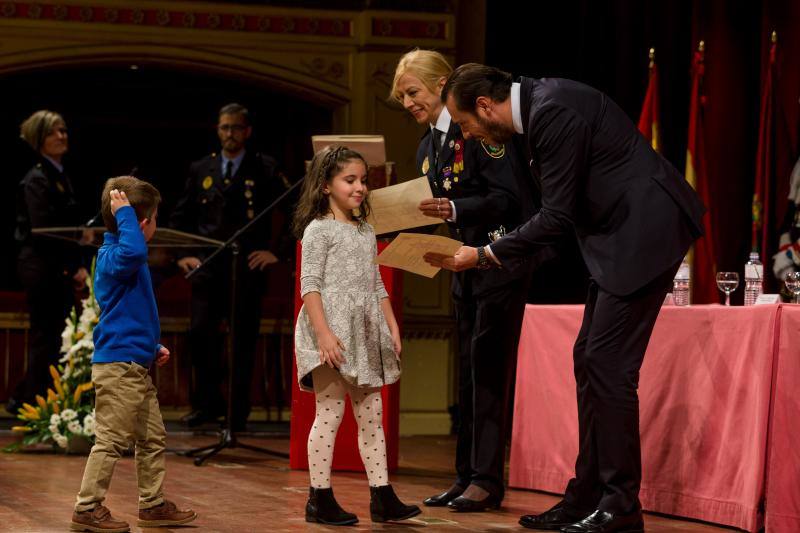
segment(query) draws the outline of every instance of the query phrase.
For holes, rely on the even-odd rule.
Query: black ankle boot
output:
[[[352,525],[358,522],[356,515],[343,510],[336,501],[331,488],[321,489],[316,489],[310,486],[309,491],[309,498],[306,507],[306,521],[332,525]]]
[[[421,513],[420,508],[415,505],[406,505],[401,502],[390,485],[376,487],[370,487],[371,500],[370,504],[371,518],[373,522],[395,521],[409,519]]]

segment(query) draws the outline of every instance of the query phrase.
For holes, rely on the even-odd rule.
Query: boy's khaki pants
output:
[[[156,390],[146,368],[135,363],[93,363],[92,378],[96,393],[95,417],[96,421],[96,441],[88,458],[75,509],[79,512],[92,509],[102,503],[110,484],[116,462],[129,447],[131,442],[135,440],[135,458],[139,495],[139,509],[148,509],[164,502],[162,487],[165,474],[165,448],[166,434],[156,395]]]

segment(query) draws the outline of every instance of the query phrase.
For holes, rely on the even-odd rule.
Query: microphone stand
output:
[[[186,274],[185,278],[189,279],[225,250],[230,249],[232,253],[229,324],[226,346],[227,350],[228,376],[228,400],[225,421],[220,433],[219,443],[180,452],[177,454],[189,457],[194,457],[194,464],[199,467],[208,459],[226,448],[240,448],[288,459],[288,453],[271,450],[243,443],[238,440],[232,424],[233,410],[233,376],[236,329],[236,314],[238,273],[240,258],[240,246],[237,240],[264,216],[291,194],[304,180],[300,179],[290,187],[249,222],[238,230],[223,244],[208,256],[198,267]]]

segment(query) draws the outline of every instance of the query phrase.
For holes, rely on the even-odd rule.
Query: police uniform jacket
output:
[[[285,191],[284,177],[278,170],[276,161],[272,157],[247,150],[235,174],[228,181],[224,177],[223,162],[220,154],[214,153],[191,164],[184,190],[170,217],[170,226],[179,230],[223,241],[228,239]],[[268,213],[253,227],[243,234],[239,242],[244,256],[253,251],[271,249],[271,214]],[[201,258],[210,253],[209,249],[185,249],[177,251],[178,257],[193,256]]]
[[[47,158],[40,158],[20,182],[17,189],[15,240],[20,248],[18,257],[21,267],[28,271],[51,272],[55,271],[62,275],[73,275],[84,263],[79,244],[35,235],[30,231],[35,228],[79,226],[82,222],[81,215],[71,182],[66,174],[58,170]]]
[[[469,246],[483,246],[491,242],[489,232],[496,231],[502,226],[508,231],[515,229],[525,220],[523,210],[532,209],[531,203],[521,201],[520,190],[512,164],[513,146],[492,147],[474,139],[465,140],[458,125],[451,122],[440,150],[437,156],[432,132],[429,127],[418,145],[416,159],[418,172],[428,178],[434,197],[445,197],[452,201],[455,207],[455,222],[448,222],[452,237]],[[453,277],[453,293],[458,296],[462,294],[465,284],[469,284],[472,295],[478,295],[529,275],[532,267],[531,260],[524,263],[505,263],[504,268],[481,271],[472,270]]]

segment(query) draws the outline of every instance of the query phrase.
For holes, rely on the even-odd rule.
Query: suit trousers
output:
[[[509,402],[511,398],[519,338],[526,300],[528,278],[490,290],[478,296],[471,296],[469,281],[462,284],[463,289],[461,297],[454,296],[459,340],[459,377],[458,388],[459,412],[456,457],[457,484],[465,488],[470,484],[475,484],[502,499],[504,492],[504,475],[506,444],[510,418]]]
[[[87,460],[75,510],[79,512],[93,509],[102,503],[109,488],[116,463],[131,443],[135,443],[135,460],[139,497],[139,509],[147,509],[164,503],[163,484],[165,476],[165,454],[166,434],[155,389],[147,368],[135,363],[116,362],[92,365],[92,379],[96,392],[95,416],[96,420],[96,441]]]
[[[659,312],[679,264],[675,264],[642,288],[627,296],[617,296],[606,292],[591,279],[581,328],[574,346],[573,356],[577,393],[579,432],[579,451],[575,467],[575,477],[568,482],[564,500],[573,507],[590,512],[596,508],[613,513],[630,513],[640,508],[638,497],[641,480],[638,389],[639,373],[648,343]]]
[[[190,398],[193,409],[224,415],[225,403],[220,392],[223,383],[227,386],[226,338],[221,328],[224,320],[228,320],[230,305],[230,281],[229,268],[213,270],[210,275],[201,273],[192,283],[191,306],[191,321],[189,337],[192,364],[194,368],[194,385]],[[233,423],[245,423],[250,413],[250,392],[255,354],[261,315],[261,301],[266,288],[266,273],[262,271],[251,271],[243,264],[238,279],[235,341],[233,363]],[[242,252],[240,263],[246,263],[246,254]]]

